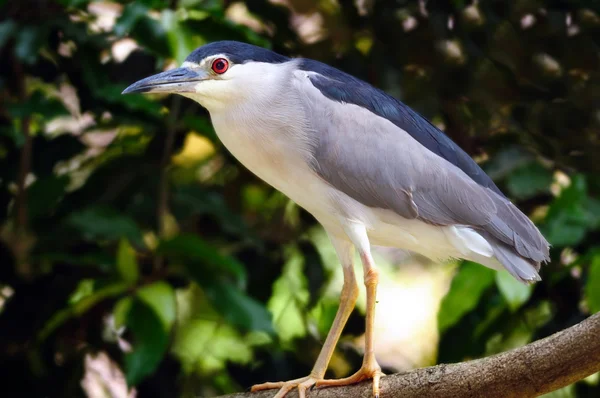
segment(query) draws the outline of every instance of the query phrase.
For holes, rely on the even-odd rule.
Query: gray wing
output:
[[[359,202],[370,207],[389,209],[408,219],[417,218],[428,223],[438,225],[467,225],[484,231],[488,235],[510,246],[520,255],[537,263],[548,260],[548,244],[531,221],[507,199],[488,188],[478,184],[459,168],[426,148],[405,131],[389,121],[357,105],[333,101],[322,94],[313,84],[311,79],[325,77],[304,71],[302,77],[298,78],[304,106],[311,116],[308,122],[314,133],[312,167],[325,181]]]

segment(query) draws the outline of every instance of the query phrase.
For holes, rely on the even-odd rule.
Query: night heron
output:
[[[310,59],[290,58],[262,48],[239,42],[221,41],[205,45],[191,53],[181,67],[152,76],[132,84],[122,93],[176,93],[190,98],[208,109],[217,135],[232,154],[251,171],[312,214],[326,230],[343,268],[344,282],[337,314],[310,376],[295,380],[257,385],[252,390],[280,388],[276,397],[280,398],[296,386],[303,398],[307,387],[344,385],[373,378],[373,395],[378,396],[381,371],[373,352],[373,331],[378,273],[371,254],[370,244],[400,248],[418,253],[435,260],[458,258],[470,260],[494,269],[506,269],[516,279],[525,283],[538,282],[540,262],[549,261],[549,245],[533,223],[504,195],[477,163],[435,126],[401,102],[367,83],[327,65]],[[365,351],[361,369],[352,376],[338,380],[323,379],[337,341],[357,299],[358,289],[353,269],[354,247],[362,260],[367,295]]]

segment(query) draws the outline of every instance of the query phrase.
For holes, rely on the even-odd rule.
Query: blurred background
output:
[[[399,98],[427,117],[477,160],[507,195],[537,223],[552,245],[552,262],[542,269],[543,281],[532,287],[521,286],[510,277],[471,263],[436,264],[397,250],[377,248],[376,259],[383,273],[377,312],[377,357],[387,373],[487,356],[525,344],[571,326],[600,308],[600,1],[517,0],[513,1],[294,0],[248,1],[184,0],[106,1],[75,0],[3,0],[0,25],[0,396],[12,397],[208,397],[246,389],[254,383],[306,376],[313,365],[337,309],[342,273],[326,235],[311,216],[248,172],[218,142],[206,111],[186,98],[119,94],[134,81],[180,64],[194,48],[215,40],[232,39],[260,45],[287,55],[318,59],[360,77]],[[364,291],[332,360],[327,377],[347,376],[360,366],[364,316]],[[598,374],[550,395],[556,397],[599,397]]]

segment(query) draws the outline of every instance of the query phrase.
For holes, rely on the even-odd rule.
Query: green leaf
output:
[[[137,262],[135,251],[126,239],[121,238],[117,253],[117,269],[122,279],[129,284],[135,284],[139,277],[139,266]]]
[[[310,295],[307,286],[307,281],[303,271],[303,259],[298,251],[294,251],[284,266],[282,275],[276,280],[273,286],[273,293],[267,305],[267,307],[273,315],[275,329],[280,338],[284,342],[289,342],[295,338],[305,336],[307,332],[305,317],[306,307],[310,299]]]
[[[167,33],[159,21],[148,16],[150,6],[138,1],[130,3],[124,7],[122,15],[117,21],[113,30],[117,36],[124,36],[128,35],[138,42],[145,50],[150,51],[162,56],[168,55],[168,45],[166,35]]]
[[[65,6],[76,7],[82,6],[87,4],[90,1],[88,0],[59,0],[59,2]]]
[[[127,326],[134,336],[133,351],[125,356],[126,377],[128,385],[136,385],[146,377],[154,372],[162,359],[167,349],[169,341],[169,332],[165,330],[163,322],[155,310],[143,301],[138,299],[133,301],[127,316]]]
[[[530,297],[533,290],[533,285],[526,285],[518,281],[506,271],[502,270],[497,272],[495,278],[497,286],[509,307],[513,312],[522,306]]]
[[[49,97],[48,93],[45,93],[40,90],[36,90],[26,101],[6,104],[6,108],[12,117],[18,119],[35,114],[43,115],[47,120],[55,117],[70,115],[64,104],[58,99],[53,97]]]
[[[185,372],[190,373],[198,369],[205,373],[213,372],[225,369],[228,362],[240,364],[248,364],[252,357],[251,343],[230,325],[220,321],[201,319],[193,319],[178,329],[172,351],[181,362]]]
[[[56,206],[64,195],[65,194],[65,190],[70,180],[68,176],[58,176],[53,175],[36,180],[27,190],[27,197],[29,216],[32,220],[44,215],[48,216],[52,208]]]
[[[585,211],[588,216],[588,223],[591,229],[600,229],[600,200],[592,197],[588,197],[584,202]]]
[[[442,301],[438,315],[438,327],[441,333],[442,333],[457,322],[468,312],[475,308],[481,296],[485,290],[491,286],[494,281],[494,271],[481,265],[466,260],[460,267],[458,272],[453,279],[449,291]]]
[[[227,321],[235,325],[248,330],[262,330],[270,333],[273,332],[273,327],[270,314],[263,305],[237,288],[226,282],[218,281],[213,281],[208,283],[204,280],[205,283],[201,284],[213,306],[220,312]]]
[[[79,285],[75,291],[71,296],[70,301],[70,306],[55,313],[45,324],[39,332],[37,337],[38,341],[43,341],[55,330],[67,321],[72,318],[80,316],[86,312],[97,304],[105,299],[123,294],[127,290],[128,285],[121,283],[112,283],[100,288],[93,292],[84,291],[90,287],[85,284]]]
[[[99,239],[116,240],[126,238],[136,245],[143,246],[142,234],[139,228],[133,219],[129,217],[119,213],[113,209],[106,207],[91,207],[81,211],[72,213],[67,220],[67,224],[81,232],[85,239],[94,241]]]
[[[137,290],[137,297],[150,308],[151,308],[160,320],[163,327],[166,332],[170,331],[176,317],[176,305],[174,291],[172,287],[168,283],[161,281],[152,284],[144,286]]]
[[[157,254],[183,261],[192,277],[200,284],[206,278],[211,276],[206,275],[206,268],[201,265],[208,266],[211,274],[219,274],[227,271],[231,276],[235,277],[240,286],[244,286],[247,278],[245,267],[232,257],[222,254],[214,247],[196,235],[186,234],[182,234],[165,241],[161,241],[157,249]]]
[[[114,325],[115,329],[119,329],[127,324],[127,318],[133,304],[133,297],[129,296],[118,300],[113,309]]]
[[[41,31],[41,27],[37,26],[21,26],[16,34],[15,55],[25,63],[31,64],[35,63],[38,57],[38,51],[41,46],[43,33]]]
[[[541,231],[551,245],[558,247],[571,246],[576,245],[583,240],[586,234],[586,227],[585,222],[581,221],[576,213],[575,212],[566,211],[557,215],[542,226]]]
[[[173,196],[173,211],[185,209],[187,214],[196,214],[200,215],[209,214],[214,217],[219,221],[219,225],[227,232],[232,234],[245,236],[259,242],[255,235],[244,222],[243,218],[229,209],[224,200],[223,196],[214,192],[207,191],[198,185],[187,185],[181,187],[174,191]]]
[[[580,175],[576,175],[572,177],[571,184],[566,188],[562,190],[560,194],[551,204],[547,214],[545,223],[540,228],[550,243],[554,246],[572,246],[577,244],[582,241],[588,228],[594,227],[595,217],[590,217],[589,210],[593,210],[593,202],[591,208],[585,207],[588,203],[587,190],[587,185],[584,177]]]
[[[191,52],[206,42],[204,39],[186,25],[185,21],[180,21],[176,12],[169,9],[162,10],[161,19],[161,24],[167,33],[167,37],[172,55],[176,60],[178,64],[181,64]]]
[[[218,142],[219,140],[215,132],[212,124],[208,118],[194,115],[185,115],[182,120],[184,125],[206,137],[213,142]]]
[[[118,36],[124,36],[130,32],[138,22],[138,21],[146,16],[149,10],[147,6],[146,6],[140,2],[132,2],[124,7],[121,15],[113,28],[113,32]]]
[[[191,276],[205,291],[215,308],[230,322],[236,325],[247,329],[272,331],[272,325],[270,319],[270,315],[263,305],[239,290],[246,284],[246,272],[244,267],[233,258],[222,254],[215,248],[195,235],[179,235],[172,239],[160,242],[156,254],[166,256],[183,262]],[[233,284],[225,278],[226,275],[233,276],[237,283]]]
[[[25,141],[25,137],[17,127],[13,125],[9,126],[0,128],[0,135],[8,138],[13,142],[16,147],[21,148]]]
[[[520,199],[527,199],[548,190],[553,180],[552,172],[540,164],[538,163],[531,163],[516,170],[510,174],[507,180],[507,189],[513,197]]]
[[[495,354],[519,347],[529,343],[533,338],[535,331],[546,324],[552,319],[552,310],[549,302],[545,301],[540,301],[534,306],[523,311],[522,316],[518,317],[512,316],[506,319],[506,322],[498,327],[495,332],[486,342],[486,346],[485,355],[487,356]]]
[[[598,251],[592,256],[591,263],[589,269],[589,273],[585,287],[585,293],[587,301],[588,306],[591,313],[600,312],[600,251]]]
[[[85,298],[91,296],[94,292],[94,285],[95,281],[92,279],[83,279],[79,281],[79,282],[75,291],[70,296],[68,301],[70,305],[73,305]]]
[[[154,116],[160,114],[161,105],[145,96],[124,96],[121,94],[126,85],[107,83],[94,87],[94,93],[106,101],[115,104],[123,105],[126,108],[133,111],[142,111],[149,115]]]
[[[487,162],[483,165],[486,173],[494,180],[499,180],[508,176],[516,170],[532,161],[532,155],[521,147],[514,146],[510,146],[499,151]]]
[[[5,44],[9,41],[18,28],[18,25],[12,19],[8,19],[0,23],[0,48],[4,48]]]
[[[576,388],[576,384],[575,383],[570,385],[554,391],[545,394],[540,398],[577,398],[578,396]]]

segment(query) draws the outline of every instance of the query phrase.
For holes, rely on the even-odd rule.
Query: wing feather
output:
[[[425,147],[408,133],[393,123],[358,105],[338,102],[327,98],[311,81],[316,77],[325,78],[319,75],[303,72],[297,83],[304,96],[304,104],[310,117],[307,122],[317,137],[313,145],[312,168],[328,183],[366,206],[392,210],[406,219],[418,219],[434,225],[465,225],[481,230],[515,250],[519,255],[536,263],[548,260],[548,244],[533,223],[505,197],[492,189],[477,183],[459,167]]]

